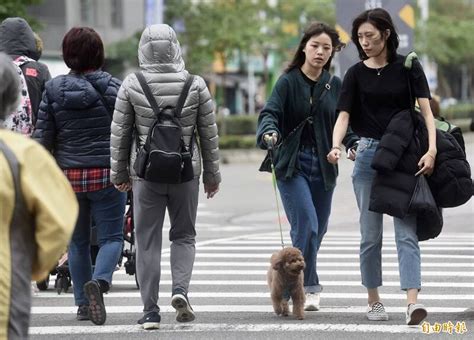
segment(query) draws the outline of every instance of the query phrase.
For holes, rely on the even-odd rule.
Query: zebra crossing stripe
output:
[[[267,282],[264,280],[204,280],[195,279],[191,280],[191,286],[209,285],[222,286],[267,286]],[[437,281],[435,282],[423,282],[422,286],[425,287],[454,288],[474,288],[474,282],[454,282],[450,281],[446,282]],[[321,281],[322,286],[347,286],[362,287],[361,282],[359,281]],[[113,286],[127,286],[131,285],[135,286],[135,282],[132,280],[119,280],[113,279]],[[400,283],[397,281],[384,281],[382,286],[391,287],[400,287]],[[160,280],[160,286],[167,285],[172,285],[172,280]]]
[[[29,331],[30,335],[55,335],[86,334],[112,334],[117,333],[121,334],[132,333],[154,334],[167,333],[192,333],[213,332],[217,331],[222,332],[249,332],[253,333],[264,332],[303,332],[308,331],[373,333],[377,332],[398,334],[409,333],[407,334],[422,333],[421,326],[389,325],[361,324],[320,324],[297,322],[299,323],[248,324],[234,324],[198,323],[186,324],[186,326],[175,324],[161,324],[159,330],[153,331],[145,331],[138,325],[120,325],[88,326],[31,327]]]
[[[270,299],[270,292],[191,292],[188,294],[190,298],[249,298]],[[448,294],[422,294],[421,299],[426,300],[442,300],[446,301],[451,300],[474,300],[474,295]],[[350,297],[347,293],[325,293],[321,296],[323,300],[330,299],[367,299],[367,293],[350,293]],[[140,294],[137,290],[133,292],[110,292],[104,295],[105,300],[115,298],[140,298]],[[48,298],[70,299],[72,296],[63,294],[59,295],[53,291],[46,291],[48,292],[43,292],[36,297],[41,299]],[[406,300],[406,294],[387,294],[381,293],[380,295],[383,300]],[[162,291],[159,295],[163,298],[172,296],[171,291],[167,292]]]
[[[205,246],[197,248],[197,251],[235,251],[248,250],[252,251],[256,250],[263,251],[277,251],[282,247],[276,244],[273,246]],[[420,246],[421,250],[436,250],[437,252],[444,251],[474,251],[474,247],[446,246],[436,245],[436,247],[432,249]],[[324,243],[321,246],[319,253],[323,253],[329,251],[359,251],[360,246],[334,246],[326,247]],[[382,249],[385,251],[395,251],[397,250],[395,246],[384,246]]]
[[[270,254],[258,253],[202,253],[198,250],[196,253],[196,259],[205,258],[223,258],[227,259],[234,258],[265,259],[269,259]],[[422,253],[422,259],[447,259],[452,260],[457,259],[474,260],[474,255],[442,254],[426,254]],[[322,253],[318,253],[318,259],[359,259],[359,253],[347,254],[338,254]],[[390,258],[398,259],[396,252],[391,254],[382,254],[383,259]],[[169,258],[171,254],[167,253],[162,254],[162,258]]]
[[[234,313],[273,313],[273,309],[270,303],[266,305],[197,305],[193,304],[193,310],[198,313],[213,313],[217,312]],[[310,313],[307,315],[315,315],[327,313],[344,314],[344,313],[353,314],[360,314],[365,315],[366,311],[366,306],[321,306],[319,312]],[[77,310],[77,306],[33,306],[31,310],[31,314],[38,314],[49,315],[58,314],[62,315],[69,314],[76,314]],[[143,305],[138,305],[122,306],[106,305],[107,314],[143,314]],[[467,308],[451,307],[430,307],[426,306],[428,313],[447,313],[451,314],[464,312]],[[385,306],[387,313],[406,313],[406,307],[389,307]],[[160,313],[175,313],[175,308],[163,304],[160,308]]]

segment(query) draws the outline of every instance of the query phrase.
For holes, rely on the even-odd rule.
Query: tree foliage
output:
[[[472,33],[474,30],[474,2],[454,0],[430,0],[429,17],[425,27],[422,25],[417,26],[417,34],[416,45],[417,49],[425,53],[435,60],[439,64],[443,65],[450,64],[455,64],[474,63],[474,39]]]
[[[34,18],[27,14],[27,7],[31,5],[35,5],[40,4],[43,0],[0,0],[0,22],[9,17],[21,17],[28,21],[31,27],[35,30],[40,28],[42,26]]]

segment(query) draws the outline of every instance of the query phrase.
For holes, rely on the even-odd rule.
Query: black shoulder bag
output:
[[[258,171],[267,172],[272,172],[271,165],[272,159],[275,159],[275,154],[283,143],[289,138],[293,135],[305,124],[309,121],[313,119],[313,115],[311,114],[300,122],[295,128],[291,130],[285,138],[277,145],[273,149],[269,149]],[[321,103],[326,94],[330,91],[331,87],[331,83],[334,76],[332,74],[322,90],[318,98],[317,104]]]

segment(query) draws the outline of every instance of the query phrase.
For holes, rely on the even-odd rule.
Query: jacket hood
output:
[[[26,56],[36,60],[38,59],[39,55],[37,51],[35,38],[32,30],[28,23],[23,18],[17,17],[5,19],[0,25],[0,50],[11,56]]]
[[[72,73],[65,75],[61,75],[53,79],[46,84],[46,88],[48,95],[52,100],[61,105],[63,109],[70,110],[81,110],[86,107],[90,107],[100,99],[100,94],[96,91],[99,90],[103,96],[106,91],[112,78],[110,74],[103,71],[99,70],[94,72],[81,75]]]
[[[175,31],[169,26],[165,24],[150,25],[143,32],[139,44],[138,55],[140,67],[148,71],[164,73],[175,73],[183,71],[185,68],[184,60],[182,58],[180,45],[177,39]]]

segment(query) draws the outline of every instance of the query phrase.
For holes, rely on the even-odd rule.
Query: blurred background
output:
[[[0,20],[13,16],[25,17],[44,41],[42,61],[48,65],[53,76],[69,72],[61,58],[61,42],[65,33],[73,26],[91,26],[99,32],[106,46],[106,70],[121,79],[138,67],[137,50],[140,34],[145,26],[157,23],[167,23],[175,29],[181,43],[187,70],[204,77],[215,100],[221,138],[221,148],[253,148],[255,144],[254,135],[257,116],[273,86],[294,52],[305,26],[313,20],[323,21],[336,27],[347,46],[333,61],[333,72],[341,78],[349,66],[358,61],[356,50],[350,39],[351,23],[356,15],[368,8],[383,7],[391,13],[400,35],[400,53],[405,54],[414,49],[420,57],[432,92],[441,98],[442,115],[456,122],[464,130],[473,129],[474,105],[474,0],[0,0]]]

